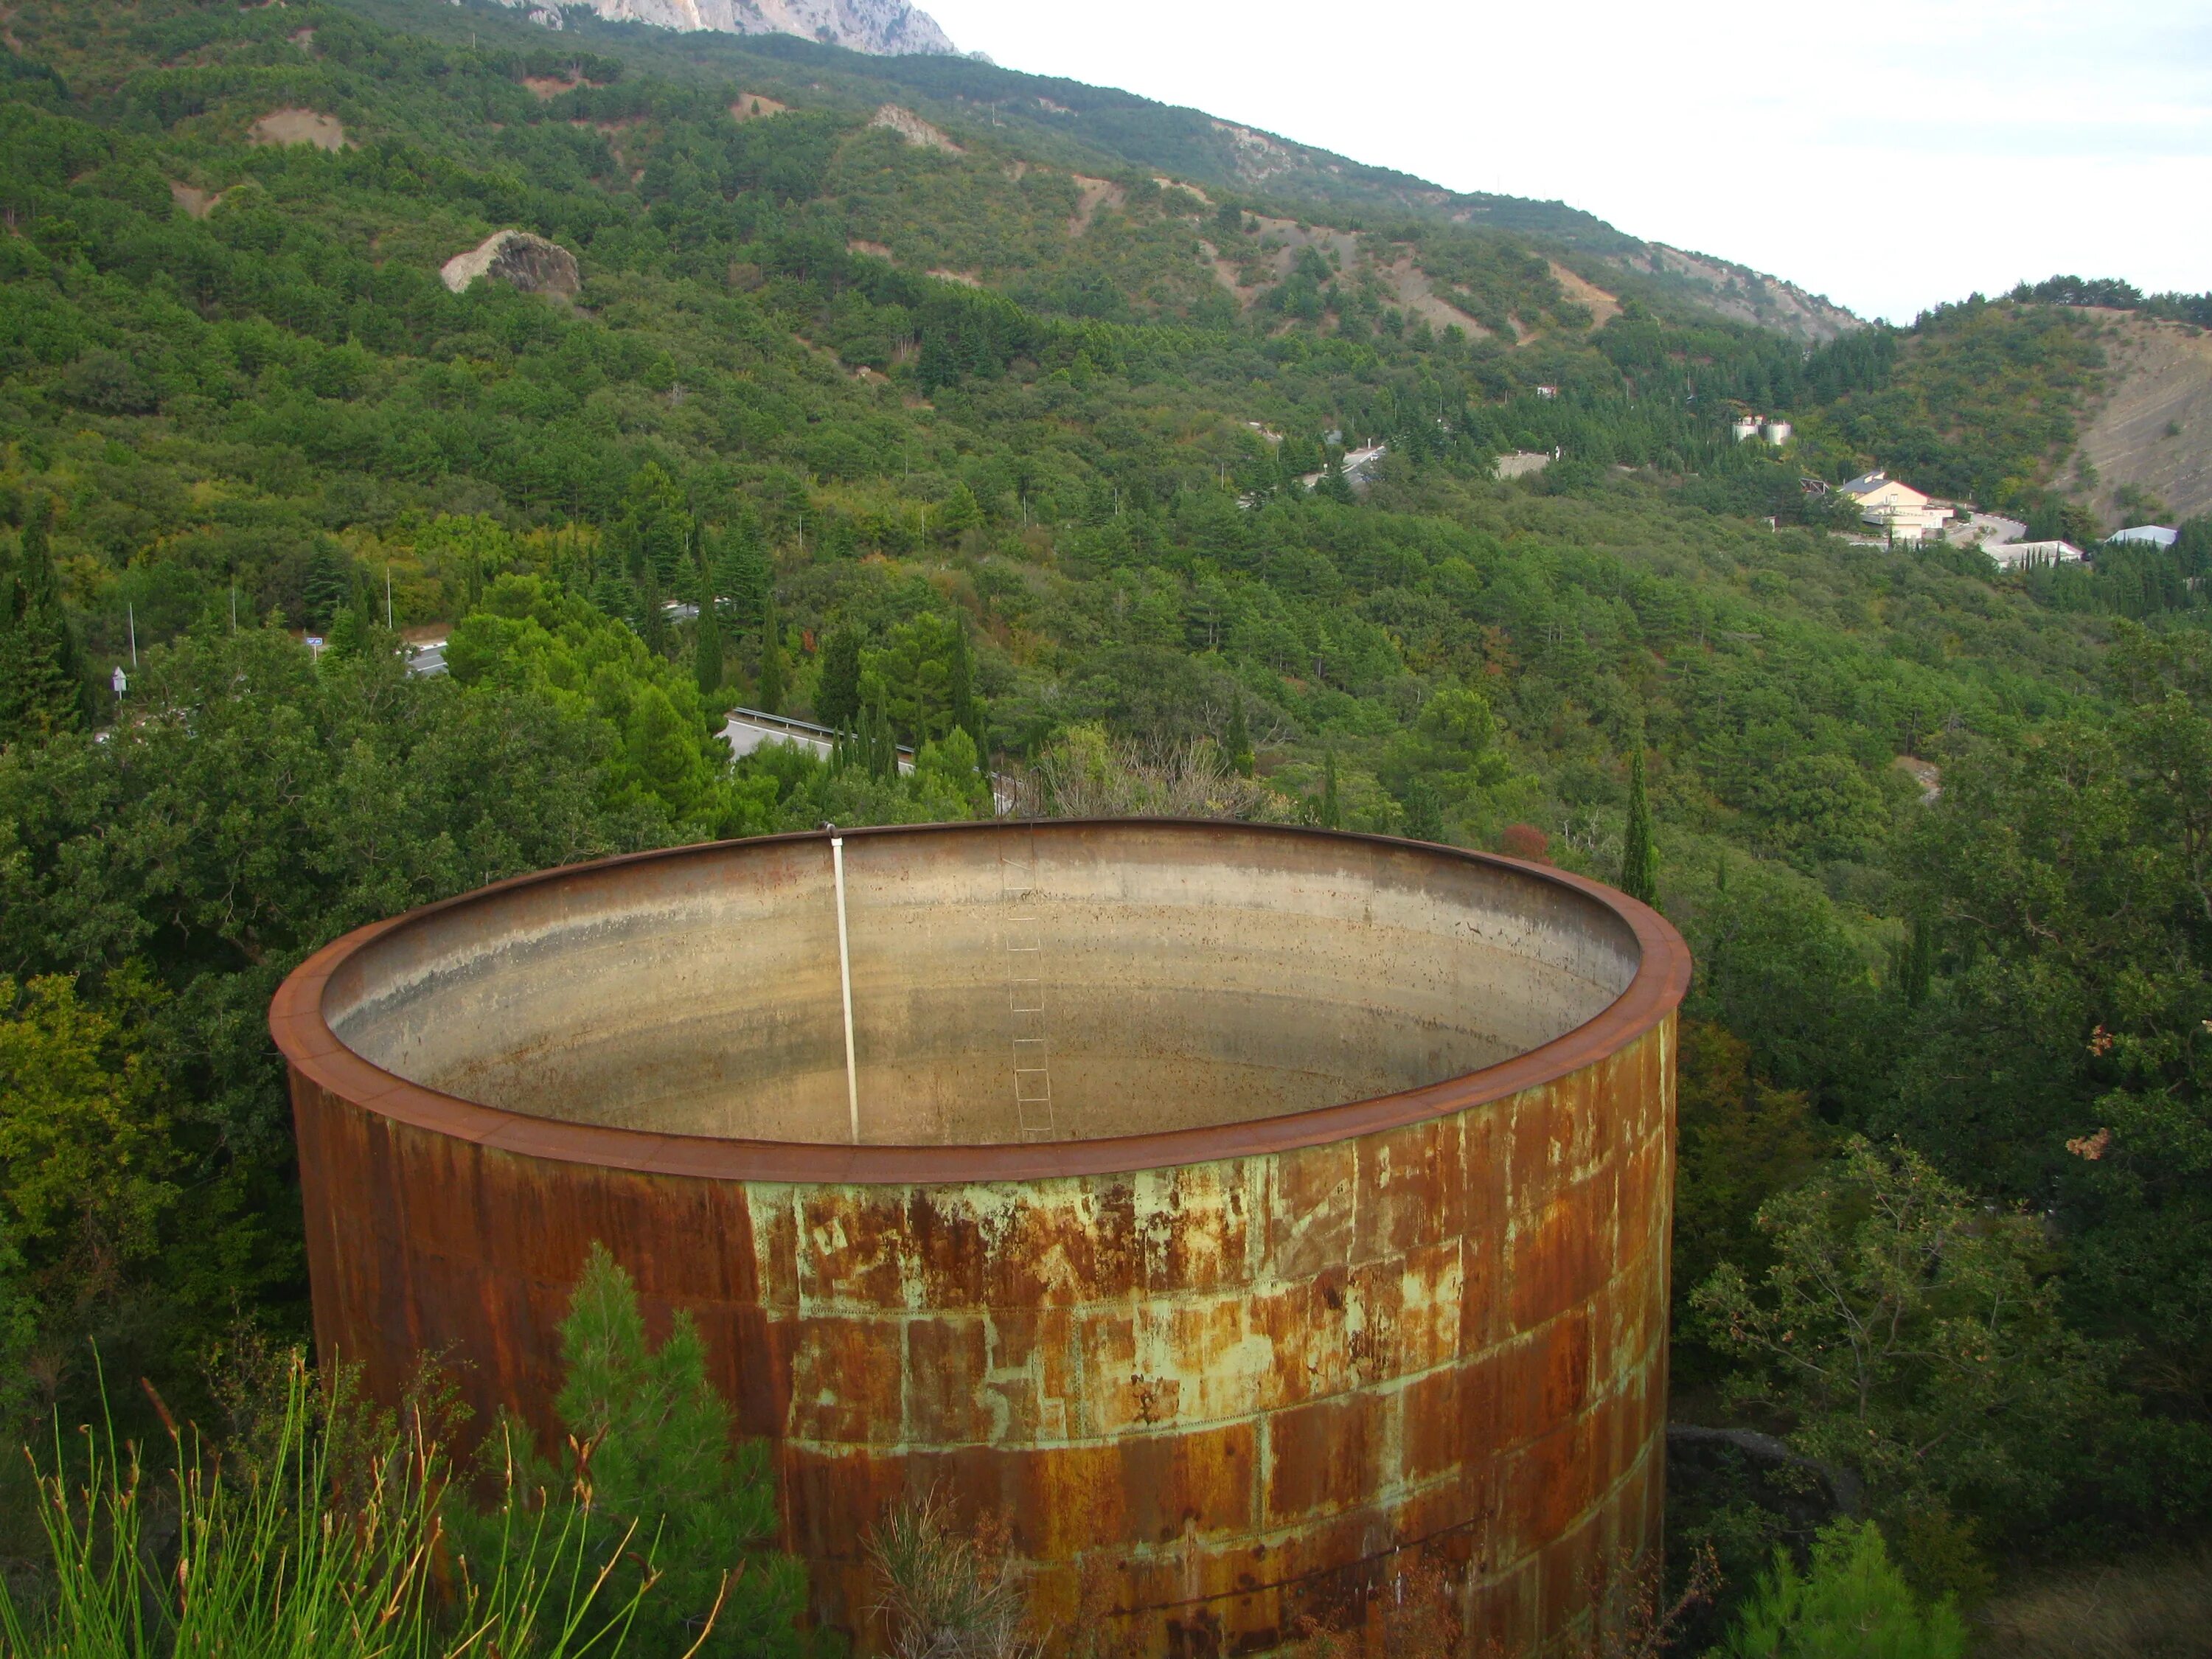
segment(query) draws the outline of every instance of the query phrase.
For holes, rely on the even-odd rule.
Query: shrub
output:
[[[1888,1558],[1880,1529],[1872,1523],[1844,1521],[1822,1530],[1814,1542],[1809,1573],[1801,1573],[1787,1551],[1777,1551],[1773,1573],[1764,1577],[1722,1650],[1733,1659],[1963,1659],[1966,1644],[1966,1627],[1949,1600],[1923,1607]]]

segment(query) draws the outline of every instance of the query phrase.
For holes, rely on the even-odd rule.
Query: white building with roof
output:
[[[2063,540],[2010,542],[1994,545],[1984,544],[1981,550],[2002,568],[2008,570],[2087,562],[2083,550]]]
[[[2158,526],[2138,526],[2124,529],[2106,538],[2108,543],[2145,544],[2169,550],[2178,542],[2178,528]]]
[[[1893,539],[1919,541],[1939,534],[1953,513],[1950,504],[1934,501],[1930,497],[1878,470],[1853,479],[1842,486],[1839,491],[1858,507],[1863,522],[1881,530]]]

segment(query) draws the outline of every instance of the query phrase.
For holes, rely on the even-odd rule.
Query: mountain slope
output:
[[[2089,489],[2093,509],[2108,530],[2145,520],[2146,513],[2129,510],[2115,499],[2116,491],[2130,485],[2164,507],[2167,524],[2212,513],[2212,335],[2194,325],[2123,313],[2109,313],[2110,388],[2097,403],[2079,441],[2079,453],[2093,468],[2099,483]]]
[[[953,54],[957,49],[933,18],[904,0],[566,0],[568,7],[580,12],[586,5],[599,15],[612,21],[631,21],[681,31],[713,31],[744,35],[783,33],[872,55]],[[501,0],[501,3],[543,15],[539,21],[567,21],[564,8],[538,0]]]
[[[1850,313],[1791,285],[1739,265],[1645,242],[1565,203],[1448,190],[1431,181],[1130,93],[945,55],[865,60],[793,35],[668,34],[579,12],[568,32],[581,43],[602,40],[653,72],[684,78],[738,78],[799,107],[899,101],[942,125],[987,127],[1007,148],[1090,173],[1141,168],[1298,218],[1322,217],[1353,231],[1413,219],[1526,238],[1595,275],[1591,261],[1602,262],[1601,287],[1625,282],[1648,301],[1686,306],[1815,343],[1862,325]],[[407,0],[371,0],[368,9],[410,27],[441,27]],[[605,5],[670,7],[692,0],[603,0]]]

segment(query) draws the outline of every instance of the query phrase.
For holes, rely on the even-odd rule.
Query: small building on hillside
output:
[[[1389,452],[1387,444],[1377,443],[1349,451],[1342,457],[1341,471],[1347,483],[1357,491],[1364,491],[1374,483],[1374,465]],[[1325,470],[1301,476],[1300,482],[1308,491],[1315,489],[1328,474]]]
[[[1881,530],[1893,539],[1918,541],[1938,534],[1953,513],[1952,504],[1938,502],[1879,470],[1859,477],[1841,486],[1840,493],[1857,505],[1863,522]]]
[[[2087,559],[2082,550],[2062,539],[2014,542],[1983,545],[1982,550],[2002,568],[2008,570],[2086,563]]]
[[[2173,527],[2146,525],[2127,528],[2106,538],[2107,543],[2148,545],[2166,549],[2171,549],[2178,540],[2179,531]]]

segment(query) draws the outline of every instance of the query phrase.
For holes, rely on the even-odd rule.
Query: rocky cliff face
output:
[[[744,34],[789,33],[874,55],[955,53],[956,47],[933,18],[905,0],[565,0],[573,9],[585,6],[610,20],[642,22],[683,31],[718,31]],[[546,9],[546,0],[503,0],[535,15]]]

